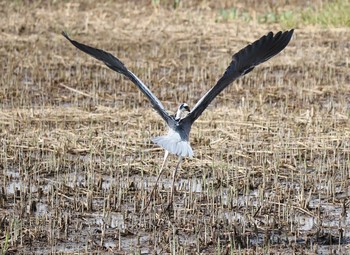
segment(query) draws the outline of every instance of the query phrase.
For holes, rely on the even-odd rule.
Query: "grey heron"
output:
[[[178,108],[175,116],[170,115],[166,110],[160,101],[138,77],[133,73],[117,58],[111,54],[103,50],[91,47],[73,40],[64,32],[61,34],[72,43],[75,47],[101,61],[111,69],[129,78],[145,95],[149,100],[153,107],[166,123],[169,131],[166,135],[153,138],[152,141],[161,147],[165,150],[164,158],[157,177],[155,185],[150,194],[150,198],[145,208],[147,208],[162,173],[169,154],[170,153],[178,156],[178,161],[172,177],[172,182],[170,202],[172,204],[174,193],[174,184],[177,171],[184,157],[193,157],[193,152],[189,140],[189,136],[192,125],[200,116],[217,95],[238,78],[252,71],[258,65],[266,61],[280,52],[287,46],[291,39],[294,29],[274,34],[271,32],[245,47],[232,56],[232,60],[223,75],[217,82],[196,104],[191,110],[186,103],[181,104]]]

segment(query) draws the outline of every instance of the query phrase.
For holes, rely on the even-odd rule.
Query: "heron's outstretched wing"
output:
[[[206,93],[197,103],[192,110],[182,121],[193,123],[202,113],[219,93],[239,77],[248,73],[254,69],[254,67],[266,61],[280,52],[286,47],[291,39],[294,29],[283,33],[279,32],[275,35],[271,32],[262,37],[258,40],[242,49],[237,53],[233,55],[232,60],[229,66],[222,77],[218,81],[215,86]]]
[[[97,59],[104,62],[109,68],[115,71],[124,75],[130,79],[147,97],[150,101],[153,107],[168,124],[171,124],[168,122],[174,122],[173,118],[169,115],[160,101],[137,76],[127,69],[122,62],[111,54],[102,50],[88,46],[73,40],[69,38],[69,36],[64,32],[61,34],[72,43],[75,47]]]

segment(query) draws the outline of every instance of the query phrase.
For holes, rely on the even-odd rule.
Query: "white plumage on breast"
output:
[[[172,129],[170,128],[167,135],[158,137],[152,138],[152,141],[171,153],[179,156],[186,157],[193,157],[193,152],[191,147],[188,141],[182,140],[179,134]]]

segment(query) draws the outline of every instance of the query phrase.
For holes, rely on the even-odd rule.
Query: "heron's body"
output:
[[[102,61],[111,69],[128,77],[145,95],[149,100],[154,108],[167,124],[168,128],[168,134],[164,136],[160,136],[152,139],[153,142],[165,149],[165,154],[162,166],[156,182],[158,182],[160,176],[164,168],[169,152],[179,156],[179,160],[173,175],[173,183],[171,193],[173,194],[175,176],[182,159],[185,157],[193,157],[193,152],[189,142],[189,136],[192,124],[195,122],[216,96],[220,93],[236,79],[252,71],[258,65],[266,61],[280,52],[287,46],[293,34],[293,30],[275,33],[275,35],[271,32],[262,37],[258,40],[242,49],[233,56],[230,64],[223,75],[218,81],[215,86],[206,93],[197,103],[191,111],[186,103],[180,105],[175,116],[170,115],[159,100],[138,77],[126,68],[122,62],[111,54],[102,50],[85,45],[70,39],[67,34],[63,32],[63,34],[74,46],[97,59]]]
[[[154,138],[152,138],[152,141],[164,149],[168,151],[172,154],[175,154],[179,156],[186,157],[193,157],[193,151],[190,145],[190,143],[187,135],[187,138],[181,137],[181,135],[179,135],[183,132],[176,129],[169,128],[167,135],[163,136],[159,136]],[[180,124],[178,128],[181,128]]]
[[[168,131],[167,135],[158,137],[152,138],[152,141],[164,149],[172,154],[175,154],[179,156],[186,157],[193,157],[193,151],[190,145],[189,136],[191,128],[191,123],[184,121],[184,120],[190,110],[187,104],[185,103],[180,105],[177,111],[175,117],[171,116],[171,118],[168,122]]]

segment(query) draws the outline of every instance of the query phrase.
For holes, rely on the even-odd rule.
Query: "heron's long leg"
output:
[[[159,173],[157,177],[156,182],[149,196],[148,201],[144,209],[145,211],[149,205],[153,194],[156,188],[161,175],[164,169],[164,167],[166,163],[169,153],[169,151],[165,150],[165,152],[163,162],[160,169]]]
[[[171,190],[171,195],[170,200],[171,198],[169,205],[171,205],[173,201],[174,195],[174,190],[175,182],[176,174],[181,163],[183,158],[182,156],[179,156],[179,158],[178,162],[176,166],[176,168],[173,173],[172,185]]]

